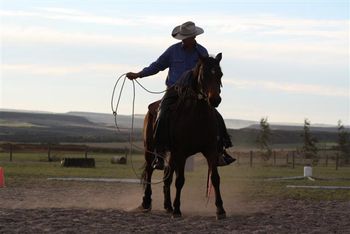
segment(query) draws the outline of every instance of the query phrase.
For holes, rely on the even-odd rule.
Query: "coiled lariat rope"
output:
[[[147,90],[141,83],[136,80],[131,80],[132,82],[133,92],[132,107],[131,124],[129,140],[129,152],[132,169],[136,177],[141,180],[142,178],[137,173],[134,167],[133,161],[132,158],[132,151],[133,147],[138,149],[140,150],[144,150],[148,153],[153,154],[157,157],[164,158],[162,159],[166,160],[166,157],[157,153],[148,151],[146,148],[142,148],[133,143],[134,139],[133,140],[134,130],[134,121],[135,115],[134,111],[135,107],[135,82],[147,92],[153,94],[161,94],[165,92],[166,92],[166,90],[158,92]],[[113,89],[111,101],[111,107],[114,118],[115,126],[118,133],[121,132],[117,121],[117,115],[118,115],[117,111],[119,107],[121,97],[127,77],[126,78],[126,73],[125,73],[120,76],[119,77],[116,82]],[[114,98],[116,90],[116,88],[118,84],[122,79],[123,78],[124,78],[120,89],[117,102],[114,109]],[[163,178],[161,181],[157,182],[149,183],[152,184],[157,184],[161,183],[170,176],[169,169],[167,173]],[[143,181],[143,183],[148,184],[150,184],[146,181]]]

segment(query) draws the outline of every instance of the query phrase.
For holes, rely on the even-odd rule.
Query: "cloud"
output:
[[[263,90],[283,92],[299,94],[315,95],[322,96],[341,97],[345,97],[350,98],[350,93],[349,89],[345,88],[318,85],[314,84],[291,83],[283,82],[279,82],[264,80],[249,80],[231,79],[233,80],[224,79],[222,83],[235,86],[235,88],[240,89],[258,89]]]
[[[279,17],[272,15],[263,14],[253,15],[233,15],[211,12],[202,12],[200,13],[194,13],[191,17],[194,19],[199,19],[200,23],[207,29],[221,34],[252,33],[255,35],[286,36],[312,37],[340,39],[347,37],[349,20],[312,19],[296,18]],[[182,15],[178,11],[176,15],[164,14],[160,13],[156,15],[146,14],[133,17],[125,17],[122,13],[117,16],[104,16],[69,8],[58,8],[43,7],[25,11],[17,10],[0,10],[0,16],[7,17],[24,17],[41,18],[55,20],[63,20],[71,22],[107,25],[112,25],[124,27],[144,27],[145,25],[156,28],[160,26],[169,31],[169,26],[177,24],[188,19],[188,15]]]
[[[90,74],[92,73],[101,74],[103,73],[112,74],[119,70],[119,71],[123,71],[136,70],[137,68],[133,66],[122,64],[84,64],[72,66],[50,66],[42,64],[1,64],[0,69],[3,73],[10,74],[16,74],[39,75],[44,75],[57,76],[70,75],[80,73]]]
[[[162,38],[154,36],[150,36],[146,38],[142,38],[142,36],[136,37],[132,36],[118,35],[96,33],[78,32],[79,31],[71,32],[58,30],[46,27],[29,26],[25,27],[24,26],[8,25],[3,25],[1,33],[2,42],[11,45],[19,44],[24,45],[40,44],[45,43],[51,44],[72,45],[88,46],[95,45],[105,46],[106,45],[128,45],[155,46],[159,45],[166,44]]]
[[[60,8],[36,8],[40,11],[32,11],[10,10],[0,10],[0,16],[5,17],[31,17],[47,19],[56,20],[63,20],[72,22],[83,23],[94,23],[99,24],[120,26],[135,25],[137,24],[135,20],[123,18],[100,16],[72,9]]]
[[[10,74],[20,74],[50,76],[59,76],[81,74],[113,74],[119,71],[137,70],[137,67],[124,64],[86,64],[66,66],[51,66],[40,64],[0,64],[0,70],[7,76]],[[341,97],[350,97],[349,89],[337,87],[298,83],[280,82],[265,80],[253,80],[231,79],[223,79],[224,85],[232,85],[237,89],[262,90],[282,92],[301,94],[324,96]]]
[[[217,43],[218,39],[214,38],[210,39],[208,35],[206,38],[201,38],[206,46],[211,51],[223,51],[226,58],[244,59],[283,60],[303,62],[309,64],[321,63],[324,64],[338,63],[344,61],[348,58],[348,53],[345,45],[337,42],[332,42],[326,43],[322,41],[302,42],[297,42],[283,41],[279,42],[269,41],[245,41],[241,39],[232,39],[225,37],[219,39],[221,43]],[[72,45],[80,47],[92,46],[99,47],[110,46],[128,48],[153,48],[157,51],[160,47],[165,48],[174,42],[170,37],[165,40],[163,35],[157,35],[141,34],[136,37],[132,35],[124,34],[116,35],[91,32],[82,32],[76,31],[72,32],[64,31],[53,28],[30,26],[3,25],[1,35],[3,46],[9,45],[16,46],[16,45],[41,46],[44,44],[55,45]]]
[[[227,15],[207,12],[193,13],[193,19],[199,19],[200,26],[205,27],[206,34],[200,37],[199,41],[204,43],[210,51],[223,51],[232,58],[239,59],[287,60],[315,64],[344,63],[348,58],[349,20],[326,20],[279,17],[272,15]],[[166,37],[173,26],[186,19],[188,15],[159,15],[143,14],[136,17],[112,16],[105,16],[68,8],[55,8],[43,7],[25,11],[5,10],[0,10],[0,16],[4,18],[2,25],[1,38],[4,45],[15,45],[40,44],[44,43],[51,44],[88,46],[114,46],[152,48],[166,47],[173,42],[171,37]],[[80,30],[81,23],[118,26],[112,31],[97,30],[95,27],[91,27],[88,32]],[[51,27],[41,26],[41,19],[60,20]],[[26,18],[39,18],[31,25],[21,25],[15,22],[22,22]],[[64,25],[68,23],[72,23],[69,28]],[[13,17],[20,20],[15,21],[11,20]],[[145,30],[146,24],[149,30]],[[60,29],[62,25],[64,30]]]
[[[328,20],[295,18],[278,17],[271,15],[262,15],[246,16],[231,16],[225,15],[218,17],[212,17],[215,19],[209,19],[203,22],[211,28],[217,28],[219,32],[223,34],[244,33],[254,33],[255,35],[286,36],[299,36],[303,38],[314,37],[329,39],[331,38],[336,39],[343,39],[347,37],[349,20],[334,20],[326,19]]]

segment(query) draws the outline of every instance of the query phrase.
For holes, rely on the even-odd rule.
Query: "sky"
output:
[[[180,0],[175,1],[159,0],[138,1],[96,0],[2,0],[0,4],[0,36],[1,40],[0,87],[0,108],[42,111],[61,113],[72,111],[111,113],[111,98],[114,85],[120,75],[131,71],[138,72],[154,61],[171,45],[179,42],[170,35],[174,27],[190,20],[204,29],[204,34],[197,36],[197,42],[206,47],[212,56],[222,52],[223,56],[221,66],[224,73],[222,95],[223,100],[218,109],[224,118],[253,120],[257,121],[266,116],[269,122],[303,123],[306,118],[312,123],[336,124],[340,119],[345,125],[350,125],[349,29],[349,0],[279,0],[234,0],[230,1]],[[137,114],[145,114],[149,103],[160,99],[162,95],[151,94],[136,85],[134,106],[132,82],[126,80],[118,110],[119,114],[131,114],[134,107]],[[164,91],[167,70],[153,76],[140,79],[141,84],[151,91]],[[122,86],[117,85],[117,94]]]

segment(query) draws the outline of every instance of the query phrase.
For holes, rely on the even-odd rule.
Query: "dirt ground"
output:
[[[142,213],[136,210],[141,201],[142,195],[142,187],[137,184],[113,183],[44,181],[39,184],[34,182],[0,188],[0,233],[139,233],[350,233],[350,202],[290,200],[260,201],[248,201],[242,198],[242,194],[233,192],[228,193],[223,189],[224,206],[227,212],[227,218],[219,221],[215,219],[215,206],[212,198],[209,202],[204,195],[205,188],[191,188],[185,185],[182,200],[182,209],[183,217],[174,219],[162,210],[162,185],[153,185],[153,210],[149,213]]]

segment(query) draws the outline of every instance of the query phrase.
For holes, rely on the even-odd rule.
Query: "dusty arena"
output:
[[[182,202],[183,217],[174,219],[162,209],[162,184],[155,185],[153,192],[153,210],[149,213],[138,212],[137,208],[140,203],[142,195],[142,188],[139,184],[88,182],[72,182],[50,181],[43,180],[39,183],[16,184],[0,189],[0,233],[139,233],[350,233],[350,224],[349,220],[350,208],[350,202],[333,201],[283,200],[260,200],[248,201],[239,191],[235,192],[222,190],[225,208],[227,212],[227,218],[219,221],[215,219],[215,205],[212,197],[209,201],[203,194],[204,188],[195,188],[184,187]]]

